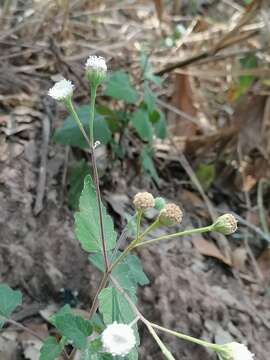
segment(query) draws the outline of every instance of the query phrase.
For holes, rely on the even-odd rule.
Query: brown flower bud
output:
[[[229,213],[227,213],[217,218],[213,225],[213,231],[214,231],[227,235],[234,233],[237,229],[237,221],[233,215]]]
[[[133,203],[137,209],[145,210],[150,208],[154,207],[155,203],[154,197],[150,193],[146,192],[139,192],[134,196]]]
[[[160,225],[161,224],[166,226],[170,226],[178,224],[176,223],[181,223],[183,217],[183,213],[181,209],[176,205],[172,203],[168,203],[170,204],[166,204],[164,208],[160,211],[159,218]]]

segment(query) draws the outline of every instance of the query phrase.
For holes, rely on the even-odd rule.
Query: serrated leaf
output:
[[[61,344],[58,343],[54,337],[48,337],[43,344],[40,351],[40,355],[39,360],[54,360],[58,358],[61,353],[62,349],[62,348]]]
[[[56,130],[53,137],[54,141],[60,144],[78,147],[82,149],[86,148],[89,146],[86,142],[77,124],[70,114],[65,120],[62,126]],[[112,135],[105,118],[96,112],[94,120],[94,138],[100,142],[105,145],[109,143],[112,137]],[[82,105],[84,106],[79,106],[76,110],[79,117],[87,134],[89,133],[89,119],[90,109],[88,105]]]
[[[133,310],[128,302],[122,294],[112,287],[107,287],[100,292],[99,297],[99,310],[103,317],[103,319],[106,324],[110,324],[114,322],[129,324],[134,320],[136,316]],[[137,300],[134,290],[125,291],[129,296],[135,305]],[[135,333],[137,346],[140,342],[140,340],[137,325],[134,325],[133,328]]]
[[[142,140],[148,140],[146,141],[152,142],[153,136],[153,132],[152,125],[149,119],[149,116],[147,110],[141,108],[134,113],[131,118],[131,122],[133,126]]]
[[[62,336],[65,336],[68,340],[72,342],[76,348],[81,349],[85,349],[87,345],[87,338],[92,332],[92,326],[89,321],[85,320],[81,317],[70,314],[66,314],[64,315],[58,315],[55,320],[55,325],[57,329],[58,329]]]
[[[107,82],[106,87],[104,94],[104,95],[109,96],[113,98],[118,100],[122,100],[128,103],[134,103],[136,102],[138,98],[138,94],[136,90],[132,85],[129,78],[128,74],[122,71],[115,71],[110,77]]]
[[[63,316],[68,314],[72,314],[70,305],[66,304],[68,305],[63,306],[59,311],[54,314],[49,318],[49,322],[56,327],[56,321],[57,317]]]
[[[133,321],[136,316],[135,315],[131,307],[127,301],[122,294],[118,292],[115,288],[109,287],[102,290],[99,295],[99,310],[103,316],[103,319],[106,324],[110,324],[115,321],[120,322],[127,324]],[[136,296],[134,292],[130,291],[129,295],[135,304],[136,302]]]
[[[73,209],[78,209],[80,195],[82,191],[84,183],[84,180],[87,174],[89,174],[89,166],[83,158],[80,162],[79,162],[68,171],[68,181],[69,185],[68,196],[68,205]]]
[[[141,286],[149,284],[149,280],[145,273],[144,273],[140,259],[135,255],[131,254],[129,254],[124,260],[128,266],[129,268],[130,275],[136,283],[140,284]]]
[[[16,291],[11,289],[8,285],[4,284],[0,284],[0,316],[3,316],[8,318],[11,314],[16,308],[18,306],[22,304],[22,295],[20,291]],[[0,319],[0,329],[4,324],[4,320]]]
[[[112,272],[112,274],[117,281],[118,281],[122,288],[129,290],[132,289],[132,291],[136,290],[137,284],[144,285],[148,284],[149,280],[143,270],[140,259],[136,255],[130,254],[124,258]],[[94,255],[90,255],[89,259],[93,265],[97,267],[100,271],[104,272],[104,264],[102,254],[96,254]],[[121,252],[117,252],[116,256],[113,258],[115,259],[121,255]],[[111,261],[112,254],[108,252],[108,257]]]
[[[101,252],[102,246],[100,236],[99,220],[99,216],[97,200],[96,194],[90,175],[85,178],[84,187],[80,198],[79,207],[80,211],[75,214],[75,233],[77,238],[81,244],[83,249],[88,252]],[[104,233],[107,247],[107,250],[110,250],[114,248],[116,243],[116,234],[113,223],[112,218],[108,215],[104,206],[102,204],[102,213],[104,229]]]

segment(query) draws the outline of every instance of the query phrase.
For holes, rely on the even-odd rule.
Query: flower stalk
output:
[[[186,236],[194,234],[203,233],[212,231],[212,225],[209,225],[209,226],[198,228],[187,230],[179,232],[172,234],[162,236],[149,240],[141,242],[135,245],[134,248],[138,247],[152,244],[163,240],[167,240],[172,239],[178,237]]]

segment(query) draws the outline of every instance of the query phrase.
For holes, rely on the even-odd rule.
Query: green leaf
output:
[[[122,294],[118,292],[115,288],[109,287],[102,290],[99,295],[99,310],[103,316],[103,319],[106,324],[110,324],[115,321],[124,323],[128,324],[134,320],[135,316],[133,311],[129,304]],[[134,292],[131,291],[128,293],[132,300],[136,304],[136,297]]]
[[[153,161],[152,158],[152,151],[150,148],[146,147],[144,147],[140,157],[142,169],[151,176],[151,177],[158,185],[160,180]]]
[[[129,273],[130,275],[133,279],[135,283],[137,283],[142,286],[145,285],[149,284],[149,280],[145,273],[144,273],[140,259],[135,255],[131,254],[129,254],[124,260],[124,262],[128,265],[129,269]]]
[[[127,360],[138,360],[138,352],[137,348],[135,348],[126,356]]]
[[[80,211],[75,214],[75,233],[77,238],[81,244],[83,249],[88,252],[101,252],[102,246],[100,237],[99,216],[97,198],[95,190],[90,175],[85,178],[84,187],[80,198],[80,202],[79,207]],[[113,223],[112,218],[108,215],[104,206],[102,204],[102,213],[104,229],[104,233],[107,247],[107,250],[110,250],[114,248],[116,243],[116,234]]]
[[[69,185],[68,196],[68,205],[73,209],[78,209],[79,201],[80,196],[83,188],[85,176],[89,174],[89,166],[83,158],[81,161],[76,164],[76,166],[71,167],[68,173],[68,181]]]
[[[90,321],[93,328],[93,332],[94,331],[98,333],[100,333],[102,332],[104,328],[104,324],[101,317],[98,313],[96,313],[92,316]]]
[[[87,338],[92,332],[92,326],[90,321],[85,320],[81,317],[70,314],[63,315],[58,315],[55,320],[56,329],[57,328],[63,337],[64,335],[68,340],[72,342],[76,348],[81,349],[85,349],[87,345]]]
[[[208,190],[209,188],[212,184],[215,178],[215,166],[212,164],[200,164],[196,172],[196,176],[197,176],[204,190]]]
[[[84,350],[81,355],[80,360],[96,360],[103,359],[102,354],[102,343],[100,338],[98,338],[88,343],[87,347],[88,348]],[[110,357],[109,359],[111,359]]]
[[[87,148],[88,146],[77,124],[70,114],[65,120],[62,126],[56,130],[53,137],[54,141],[60,144],[78,147],[82,149]],[[96,112],[94,120],[94,136],[95,140],[99,140],[102,144],[106,145],[110,142],[112,135],[105,118]],[[88,105],[84,105],[78,107],[76,111],[80,119],[87,134],[89,133],[89,119],[90,109]]]
[[[7,318],[10,317],[11,313],[15,310],[16,307],[22,304],[22,295],[20,291],[15,291],[5,284],[0,284],[0,316],[3,316]],[[0,328],[4,325],[5,321],[4,320],[0,318]]]
[[[150,142],[152,142],[153,137],[153,133],[152,126],[149,120],[148,112],[144,109],[139,109],[133,114],[131,118],[131,122],[133,126],[142,140],[146,140]]]
[[[154,111],[155,110],[156,102],[156,97],[154,93],[152,92],[147,83],[146,82],[144,89],[144,102],[147,106],[148,110],[150,113]]]
[[[107,287],[100,292],[99,297],[99,310],[103,317],[104,322],[107,324],[111,324],[115,321],[119,323],[123,323],[128,324],[132,322],[136,317],[133,310],[128,302],[123,295],[119,292],[113,287]],[[133,303],[136,304],[137,299],[134,291],[135,290],[131,289],[126,291]],[[135,333],[137,346],[140,342],[139,334],[138,332],[137,325],[134,325],[133,328]]]
[[[244,69],[249,69],[256,68],[257,66],[257,57],[254,55],[248,55],[248,56],[241,58],[240,61],[241,67]],[[244,75],[239,77],[239,86],[242,91],[247,90],[251,85],[254,79],[254,76],[248,75]]]
[[[236,86],[233,92],[233,99],[235,100],[239,98],[242,95],[246,93],[252,84],[254,80],[254,76],[250,75],[243,75],[239,77],[239,79],[238,83]],[[252,69],[257,67],[258,63],[257,58],[255,55],[251,54],[244,57],[240,59],[240,64],[242,69]]]
[[[54,337],[48,337],[43,344],[40,351],[40,356],[39,360],[53,360],[57,359],[60,355],[62,350],[62,348],[61,344],[58,343]]]
[[[130,289],[135,290],[138,284],[143,286],[149,283],[149,280],[143,270],[141,262],[139,258],[136,255],[130,254],[123,259],[113,271],[112,274],[117,281],[118,281],[122,288],[129,290]],[[104,272],[104,263],[102,254],[95,254],[89,256],[90,262],[101,271]],[[118,258],[121,254],[119,250],[114,258],[114,259]],[[108,258],[112,261],[112,253],[108,253]]]
[[[68,305],[63,306],[59,311],[54,314],[49,318],[49,322],[54,326],[56,327],[56,321],[57,317],[63,316],[68,314],[72,314],[72,311],[70,305],[66,304]]]
[[[96,105],[97,112],[105,118],[107,123],[109,127],[112,132],[113,133],[121,131],[121,128],[123,124],[122,121],[122,115],[120,112],[116,111],[113,110],[108,107],[101,105]]]
[[[153,82],[154,83],[159,86],[161,86],[162,81],[161,77],[154,75],[153,71],[149,57],[147,57],[146,53],[142,49],[140,56],[140,64],[143,74],[143,76],[144,80]]]
[[[158,110],[154,110],[150,115],[150,120],[153,124],[155,131],[156,136],[161,139],[165,139],[166,135],[166,123],[164,113]]]
[[[104,95],[109,96],[113,98],[118,100],[122,100],[128,103],[135,103],[138,99],[138,94],[136,90],[132,85],[129,78],[128,74],[122,71],[115,71],[110,77],[107,82],[105,91]]]

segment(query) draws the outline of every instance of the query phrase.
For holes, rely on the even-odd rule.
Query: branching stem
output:
[[[187,230],[172,234],[162,236],[149,240],[141,242],[135,245],[134,248],[151,244],[162,240],[166,240],[174,238],[179,237],[185,236],[198,233],[203,233],[212,231],[213,228],[212,225],[209,225],[209,226],[198,228]]]

